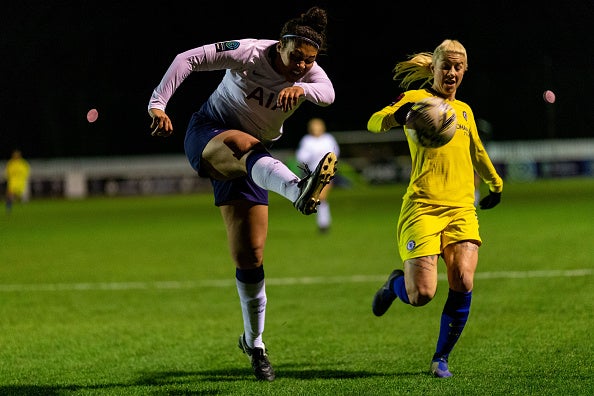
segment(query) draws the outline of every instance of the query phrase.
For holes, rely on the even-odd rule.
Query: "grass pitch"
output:
[[[478,212],[484,244],[481,249],[471,314],[467,327],[450,358],[451,379],[434,379],[428,373],[448,284],[441,276],[437,297],[426,307],[415,308],[396,302],[386,315],[377,319],[371,312],[371,298],[393,268],[401,266],[395,243],[395,226],[404,185],[335,189],[331,197],[333,228],[327,236],[317,234],[314,217],[300,215],[289,202],[271,193],[270,226],[265,258],[268,297],[267,322],[264,337],[278,380],[269,384],[255,381],[248,360],[235,345],[243,324],[222,221],[210,194],[151,197],[102,198],[77,201],[41,200],[15,206],[11,215],[0,214],[0,395],[463,395],[591,395],[594,390],[594,238],[594,178],[581,178],[506,184],[501,205],[491,210]]]

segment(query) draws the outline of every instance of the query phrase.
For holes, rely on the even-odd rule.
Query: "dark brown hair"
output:
[[[306,12],[300,15],[299,17],[288,20],[283,26],[281,30],[281,41],[290,40],[300,40],[307,42],[317,44],[318,49],[321,53],[326,50],[327,13],[324,9],[317,7],[312,7]]]

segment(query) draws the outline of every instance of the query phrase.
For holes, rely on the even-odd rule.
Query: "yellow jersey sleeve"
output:
[[[426,97],[431,96],[425,89],[421,90],[413,90],[402,93],[394,102],[373,114],[368,121],[367,126],[368,131],[375,133],[380,133],[385,132],[392,128],[400,126],[394,118],[395,112],[403,105],[410,102],[414,103]]]

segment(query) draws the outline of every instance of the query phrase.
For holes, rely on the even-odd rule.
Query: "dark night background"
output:
[[[106,2],[70,1],[25,1],[3,6],[0,27],[1,38],[0,155],[7,159],[12,148],[19,147],[27,158],[36,158],[183,153],[183,137],[188,119],[220,81],[223,71],[195,73],[185,81],[169,103],[167,110],[174,123],[175,135],[167,139],[150,137],[147,109],[150,94],[177,53],[208,43],[249,37],[277,39],[282,23],[314,5],[321,5],[329,11],[328,54],[317,59],[333,81],[337,95],[335,103],[325,109],[305,103],[285,125],[285,134],[277,148],[293,148],[303,133],[306,120],[313,115],[324,117],[331,132],[364,130],[369,116],[395,98],[399,90],[392,78],[393,65],[413,52],[431,51],[445,38],[457,38],[467,47],[470,68],[456,97],[470,104],[476,116],[492,123],[492,140],[520,140],[593,137],[594,119],[592,93],[594,89],[594,4],[592,0],[539,2],[535,7],[515,1],[466,2],[462,1],[366,1],[347,6],[344,2],[220,2]],[[552,105],[544,102],[542,95],[547,88],[555,92],[558,101]],[[98,108],[100,118],[93,124],[86,121],[86,112],[92,108]]]

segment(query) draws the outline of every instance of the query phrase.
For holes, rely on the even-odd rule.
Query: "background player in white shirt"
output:
[[[307,124],[307,134],[303,136],[299,143],[296,153],[296,160],[311,169],[315,168],[323,156],[329,152],[333,152],[338,157],[340,154],[339,146],[333,135],[327,132],[326,124],[324,120],[316,117],[309,120]],[[324,187],[319,197],[320,204],[317,209],[316,220],[319,231],[324,233],[328,231],[331,225],[331,212],[328,197],[333,184],[332,182]]]
[[[262,340],[267,300],[265,288],[263,260],[268,227],[268,191],[273,191],[289,199],[300,212],[308,215],[316,212],[320,192],[336,173],[336,155],[330,152],[321,159],[313,172],[301,179],[280,161],[272,157],[268,149],[269,145],[282,136],[284,121],[306,100],[323,107],[333,103],[335,96],[333,85],[325,72],[316,62],[318,54],[325,50],[327,18],[326,11],[314,6],[305,13],[286,22],[281,29],[279,40],[250,39],[234,40],[200,46],[177,55],[151,96],[148,111],[152,119],[151,127],[153,136],[170,136],[174,130],[172,122],[165,111],[166,105],[178,87],[192,72],[225,70],[225,74],[216,90],[192,117],[186,131],[184,147],[189,162],[199,175],[210,179],[214,190],[215,205],[219,207],[226,227],[231,255],[236,265],[236,283],[243,315],[244,331],[239,340],[239,347],[250,357],[255,376],[261,380],[273,381],[276,375],[269,362],[265,345]]]

